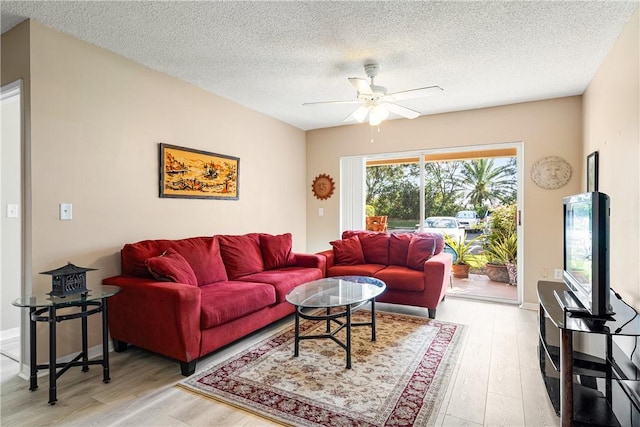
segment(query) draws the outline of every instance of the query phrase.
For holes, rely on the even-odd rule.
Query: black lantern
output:
[[[67,265],[53,270],[39,273],[42,274],[52,275],[52,290],[49,295],[56,296],[65,296],[78,293],[84,293],[88,291],[86,287],[86,272],[95,270],[97,269],[80,267],[74,265],[69,262]]]

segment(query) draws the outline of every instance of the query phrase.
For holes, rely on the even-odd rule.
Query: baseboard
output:
[[[20,329],[21,328],[17,327],[16,328],[0,331],[0,342],[7,340],[10,340],[20,336]]]
[[[538,311],[539,307],[539,304],[529,303],[522,303],[520,306],[521,309],[524,309],[534,311]]]
[[[103,349],[103,345],[98,345],[88,349],[88,356],[89,360],[100,358],[102,358]],[[30,368],[26,360],[21,365],[20,372],[18,376],[28,381],[30,376]],[[65,363],[69,362],[75,358],[79,354],[77,353],[69,355],[57,359],[56,363]],[[48,376],[50,371],[47,369],[42,369],[38,371],[37,378]],[[111,341],[109,341],[108,351],[113,353],[113,346]]]

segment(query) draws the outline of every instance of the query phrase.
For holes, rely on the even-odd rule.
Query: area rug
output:
[[[372,343],[370,327],[352,327],[352,369],[345,369],[345,350],[330,340],[301,340],[299,357],[293,357],[294,341],[293,325],[200,374],[193,375],[178,386],[280,423],[298,426],[422,426],[433,425],[459,355],[463,326],[424,318],[377,311],[376,316],[376,341]],[[322,334],[326,325],[322,322],[303,321],[301,325],[301,335]],[[359,311],[352,316],[355,323],[370,320],[370,311]]]

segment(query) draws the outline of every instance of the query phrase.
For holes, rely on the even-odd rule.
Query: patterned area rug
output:
[[[369,326],[352,327],[352,369],[345,369],[345,351],[331,340],[301,340],[299,357],[293,358],[294,338],[293,325],[288,329],[275,334],[243,352],[199,374],[193,376],[178,385],[210,398],[227,403],[280,423],[302,426],[394,426],[405,425],[422,426],[433,425],[459,355],[459,348],[463,326],[424,318],[377,311],[376,316],[376,342],[371,342],[371,330]],[[301,335],[322,334],[326,325],[322,322],[303,321],[301,325]],[[370,312],[362,310],[353,315],[354,323],[370,320]]]

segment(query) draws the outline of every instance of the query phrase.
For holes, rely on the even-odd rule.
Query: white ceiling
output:
[[[582,94],[599,66],[638,5],[639,1],[473,1],[410,1],[377,2],[367,1],[292,1],[282,2],[260,1],[91,1],[3,1],[1,5],[1,29],[3,33],[25,19],[30,18],[68,34],[119,54],[305,130],[341,125],[357,105],[329,105],[301,106],[306,102],[355,99],[356,94],[347,77],[366,77],[362,64],[372,59],[380,63],[380,73],[375,82],[394,92],[439,84],[445,91],[433,97],[402,101],[402,105],[427,114],[431,114]]]

